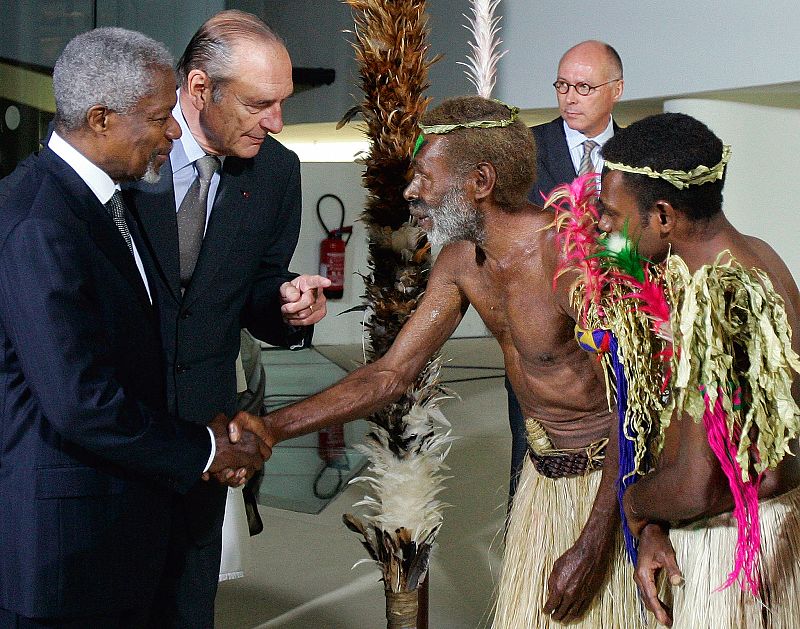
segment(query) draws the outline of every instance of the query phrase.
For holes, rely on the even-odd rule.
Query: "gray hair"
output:
[[[182,86],[187,87],[188,76],[191,71],[197,69],[206,73],[211,80],[212,88],[212,99],[217,103],[222,96],[222,88],[236,73],[234,54],[234,46],[245,43],[267,43],[284,46],[283,40],[256,15],[237,10],[227,10],[216,14],[204,23],[192,38],[178,62],[177,69]]]
[[[104,27],[80,34],[69,42],[55,64],[53,75],[53,84],[56,103],[56,127],[68,131],[79,129],[86,123],[86,112],[95,105],[101,105],[120,113],[127,112],[154,89],[153,70],[158,69],[172,70],[173,59],[164,45],[138,32],[116,27]]]

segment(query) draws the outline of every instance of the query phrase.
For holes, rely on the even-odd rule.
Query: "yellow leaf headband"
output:
[[[506,127],[510,125],[519,118],[519,108],[508,105],[496,99],[491,99],[509,109],[510,114],[509,118],[498,120],[482,120],[460,123],[429,125],[418,124],[421,132],[416,141],[413,153],[414,156],[419,150],[424,142],[424,138],[426,134],[440,135],[449,133],[457,129]]]
[[[731,149],[730,145],[724,145],[721,160],[715,165],[711,167],[700,165],[689,171],[666,169],[662,171],[655,171],[649,167],[635,167],[620,163],[605,161],[603,167],[613,170],[635,174],[642,174],[652,178],[662,178],[677,188],[682,189],[690,185],[698,185],[722,179],[725,167],[731,156]]]

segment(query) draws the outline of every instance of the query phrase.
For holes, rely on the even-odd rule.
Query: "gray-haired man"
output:
[[[174,419],[166,413],[160,336],[153,306],[155,295],[148,255],[120,198],[119,183],[144,177],[155,179],[181,129],[172,116],[175,78],[166,48],[141,34],[110,27],[81,34],[68,44],[53,70],[56,105],[55,130],[39,157],[31,156],[0,184],[0,537],[0,627],[142,627],[148,618],[156,584],[163,567],[170,522],[172,493],[186,491],[206,472],[213,474],[230,467],[255,471],[265,455],[252,433],[238,446],[229,445],[225,416],[219,415],[207,427]],[[227,478],[238,485],[240,476]]]
[[[321,290],[329,281],[318,276],[297,276],[287,270],[299,236],[301,207],[300,168],[298,157],[270,136],[282,131],[282,106],[293,90],[291,60],[279,37],[254,15],[232,10],[218,13],[204,23],[190,41],[178,64],[180,87],[174,114],[183,130],[158,185],[136,184],[126,197],[136,215],[158,269],[159,309],[166,360],[168,407],[184,419],[205,422],[218,410],[232,415],[237,407],[235,364],[240,344],[240,327],[245,327],[257,338],[275,345],[302,347],[310,342],[312,326],[326,314],[325,298]],[[155,625],[199,629],[213,626],[213,607],[220,564],[222,526],[226,492],[211,484],[199,483],[177,501],[167,568],[158,593],[159,616]],[[201,201],[192,201],[193,182],[208,177],[207,193]],[[196,239],[188,237],[189,210],[198,210]],[[206,172],[205,162],[217,166]]]

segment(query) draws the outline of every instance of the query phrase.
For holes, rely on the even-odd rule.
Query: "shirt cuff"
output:
[[[208,472],[212,464],[216,454],[216,449],[215,440],[213,432],[210,427],[206,426],[210,436],[211,442],[211,449],[209,458],[203,472],[204,473]]]

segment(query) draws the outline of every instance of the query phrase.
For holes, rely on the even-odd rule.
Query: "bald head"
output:
[[[564,53],[559,63],[559,68],[567,60],[578,59],[586,62],[590,62],[595,65],[602,66],[606,77],[604,80],[609,80],[623,77],[623,67],[621,59],[619,55],[615,49],[607,43],[597,40],[587,40],[572,47]]]
[[[570,128],[583,134],[590,139],[602,133],[608,126],[613,108],[622,95],[624,87],[621,60],[614,48],[604,42],[589,40],[578,44],[569,49],[562,57],[559,63],[557,81],[568,85],[566,93],[556,92],[562,118]],[[586,89],[589,93],[579,94],[578,89]]]

